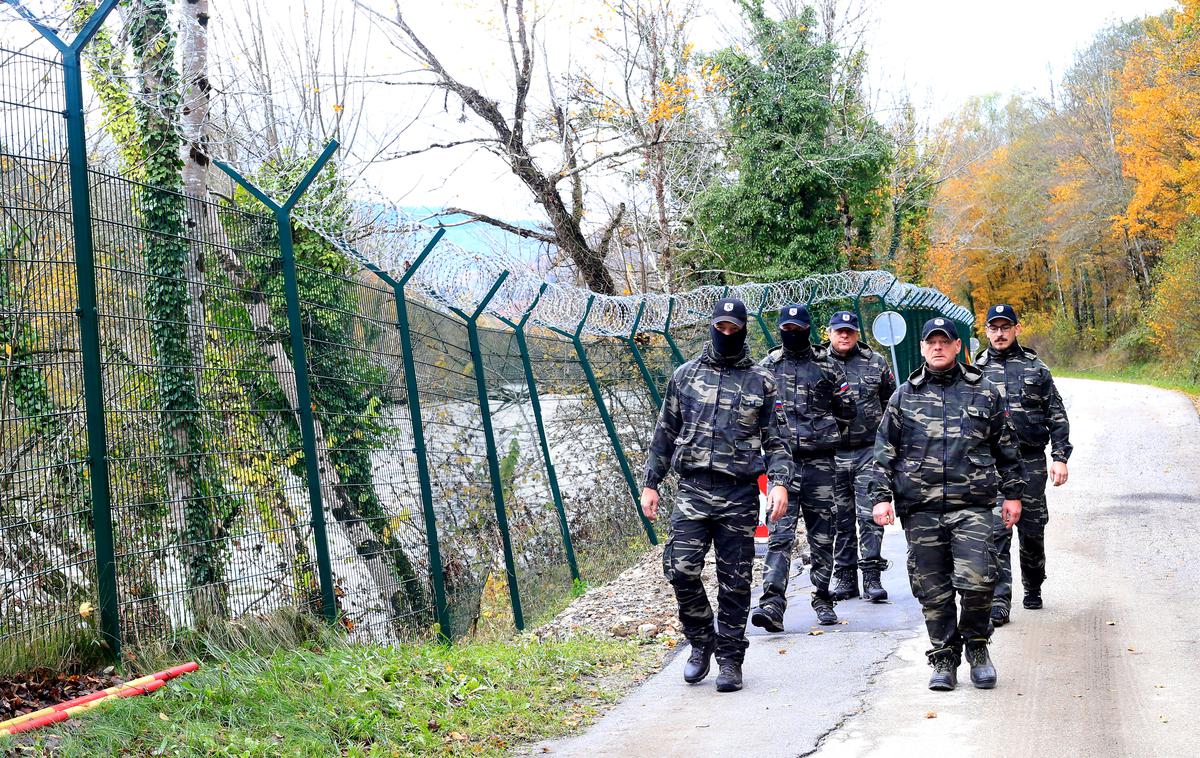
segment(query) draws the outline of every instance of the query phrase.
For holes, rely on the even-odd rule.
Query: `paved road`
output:
[[[1068,486],[1050,492],[1049,561],[1044,611],[1014,610],[1013,622],[997,632],[992,649],[1001,680],[995,691],[975,691],[969,684],[950,694],[926,690],[925,638],[919,610],[903,576],[903,535],[893,527],[885,538],[885,552],[895,566],[883,576],[894,603],[878,607],[857,601],[839,604],[838,613],[849,622],[813,637],[806,579],[794,580],[785,635],[753,635],[745,666],[746,690],[721,696],[709,680],[692,688],[681,682],[683,654],[581,736],[536,747],[561,756],[852,756],[921,754],[967,756],[1191,756],[1200,755],[1200,618],[1195,563],[1200,551],[1200,423],[1193,405],[1181,395],[1148,387],[1081,380],[1061,380],[1076,444]]]

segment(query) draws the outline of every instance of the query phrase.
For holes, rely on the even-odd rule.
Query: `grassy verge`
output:
[[[1132,364],[1117,368],[1098,368],[1054,369],[1054,375],[1059,376],[1143,384],[1179,391],[1189,396],[1200,412],[1200,384],[1170,371],[1159,364]]]
[[[567,733],[590,720],[661,659],[660,651],[631,642],[588,640],[540,643],[523,638],[502,642],[437,645],[312,647],[265,656],[229,655],[149,696],[120,700],[79,718],[18,739],[0,739],[0,752],[61,755],[396,756],[444,754],[498,755],[520,743]]]

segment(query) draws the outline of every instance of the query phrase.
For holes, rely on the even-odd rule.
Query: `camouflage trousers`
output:
[[[841,576],[844,572],[852,575],[856,569],[884,571],[887,562],[880,556],[884,528],[873,522],[873,506],[866,490],[872,474],[874,448],[871,444],[852,450],[839,450],[835,455],[835,535],[834,550],[835,576]]]
[[[745,632],[750,607],[755,528],[759,511],[758,488],[755,480],[739,483],[726,475],[692,476],[680,481],[671,520],[671,535],[663,551],[664,575],[673,587],[678,604],[678,612],[684,634],[694,647],[705,647],[715,641],[717,659],[742,662],[748,643]],[[714,631],[714,614],[700,576],[710,545],[714,548],[718,584],[716,624]]]
[[[789,487],[789,506],[787,515],[770,525],[767,553],[764,560],[764,587],[760,602],[763,607],[772,606],[782,613],[786,610],[786,590],[788,585],[797,519],[803,516],[811,557],[810,577],[814,588],[813,598],[829,599],[829,585],[833,567],[834,522],[834,457],[830,454],[813,458],[797,458],[794,477]]]
[[[1012,529],[1005,528],[1001,519],[1001,499],[993,510],[993,531],[999,563],[999,572],[993,604],[1007,609],[1011,607],[1012,585],[1011,547],[1014,529],[1019,539],[1019,556],[1022,584],[1026,590],[1039,590],[1045,579],[1045,528],[1049,518],[1045,493],[1048,476],[1046,456],[1044,450],[1022,450],[1021,454],[1027,477],[1025,492],[1022,498],[1022,511],[1020,519]]]
[[[986,508],[964,508],[945,512],[922,509],[901,518],[907,542],[907,564],[912,592],[921,604],[932,648],[929,652],[931,661],[939,655],[953,656],[958,661],[964,642],[971,639],[990,638],[992,631],[990,612],[997,572],[990,511]],[[960,608],[956,608],[956,593]]]

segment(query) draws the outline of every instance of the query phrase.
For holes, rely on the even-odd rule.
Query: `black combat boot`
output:
[[[994,605],[991,610],[991,619],[994,627],[1000,627],[1008,623],[1010,619],[1010,612],[1008,608],[1000,605]]]
[[[812,601],[812,606],[820,625],[833,625],[838,622],[838,618],[834,610],[834,604],[831,598],[827,596],[823,597],[814,594]]]
[[[1035,589],[1026,589],[1023,601],[1023,607],[1030,610],[1041,609],[1043,605],[1040,591],[1040,587]]]
[[[755,626],[762,628],[768,632],[779,633],[784,631],[783,618],[783,613],[779,609],[772,605],[761,605],[756,607],[751,616],[751,623]]]
[[[976,639],[967,641],[965,649],[965,656],[971,668],[970,673],[971,680],[976,688],[985,689],[990,689],[995,687],[997,680],[997,673],[988,653],[988,641],[984,639]]]
[[[837,583],[831,591],[832,598],[836,601],[841,601],[859,597],[860,594],[856,572],[852,569],[846,569],[838,572]]]
[[[885,588],[881,585],[880,572],[878,569],[863,569],[863,597],[873,603],[885,602],[888,598],[888,594]]]
[[[684,681],[690,684],[694,684],[703,680],[709,674],[711,658],[715,650],[715,641],[711,641],[706,645],[699,647],[693,644],[691,653],[684,669]]]
[[[732,692],[741,690],[743,685],[741,664],[737,662],[726,660],[718,660],[719,671],[716,683],[716,688],[718,692]]]
[[[959,658],[956,652],[948,648],[929,652],[929,661],[934,670],[929,681],[929,689],[937,691],[950,691],[955,689],[957,685],[957,670],[959,663]]]

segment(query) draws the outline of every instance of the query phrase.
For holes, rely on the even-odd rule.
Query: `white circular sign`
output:
[[[972,355],[973,355],[979,351],[981,346],[979,340],[975,337],[970,337],[970,351]]]
[[[907,330],[906,324],[903,318],[899,313],[892,311],[886,311],[877,315],[872,323],[872,335],[877,342],[886,347],[893,347],[899,344],[904,340]]]

